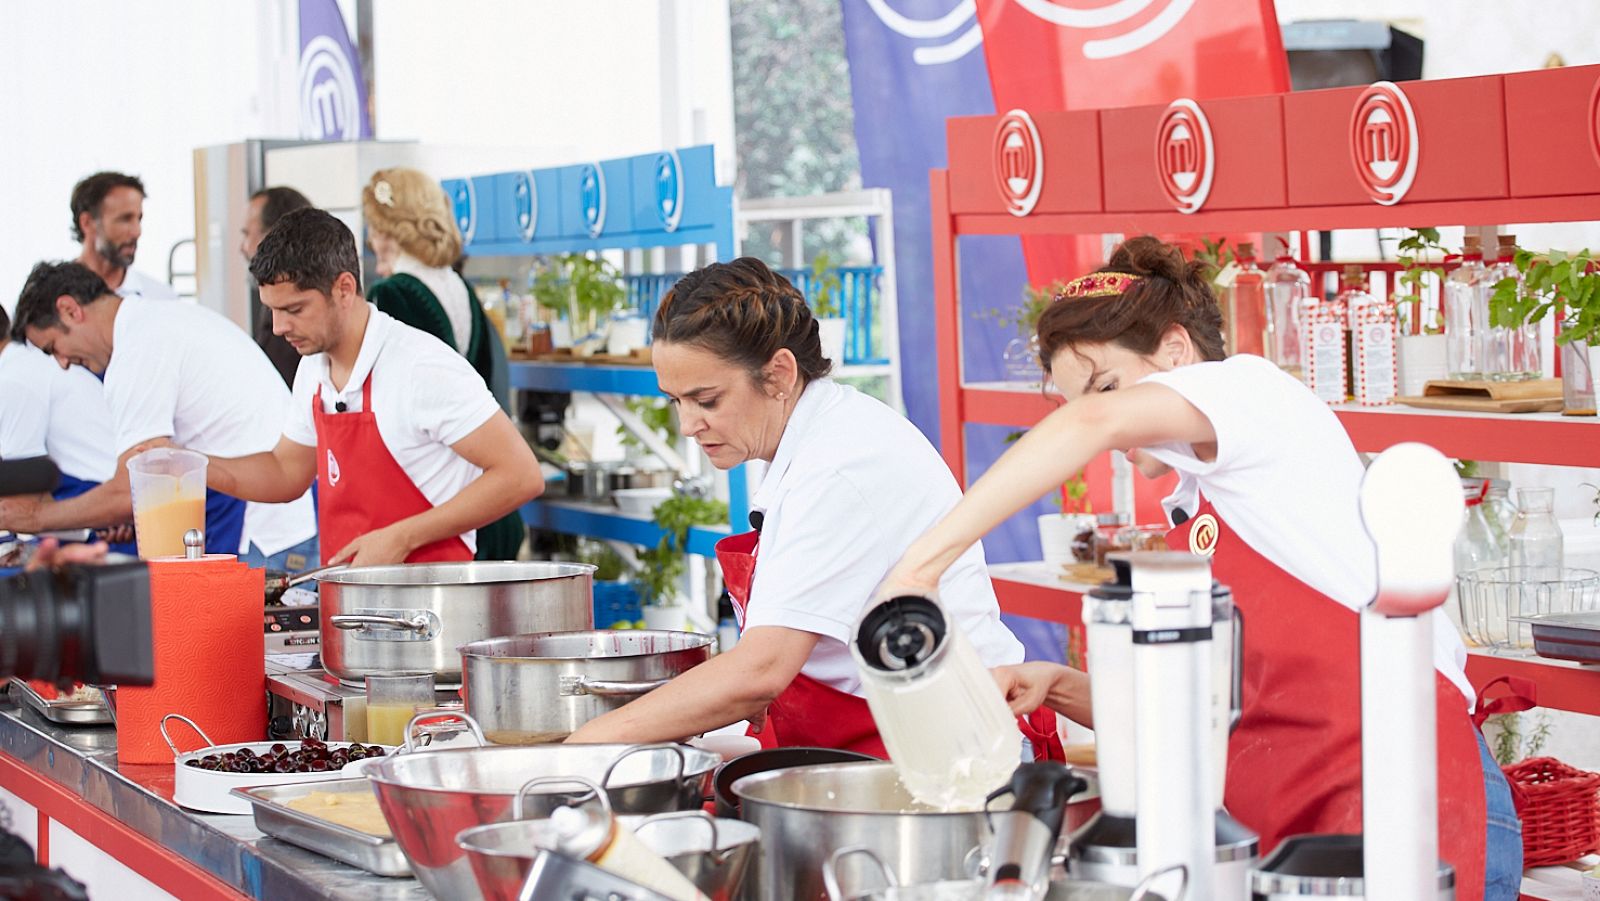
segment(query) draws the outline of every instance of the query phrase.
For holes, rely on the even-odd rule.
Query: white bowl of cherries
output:
[[[342,769],[352,762],[385,756],[395,750],[391,747],[351,742],[326,742],[309,738],[294,742],[257,742],[216,745],[193,722],[178,714],[170,714],[162,721],[162,732],[173,752],[175,772],[174,801],[182,807],[203,812],[247,815],[251,813],[250,802],[229,794],[235,788],[336,780],[349,777]],[[169,719],[183,720],[207,743],[207,747],[181,754],[165,730]]]

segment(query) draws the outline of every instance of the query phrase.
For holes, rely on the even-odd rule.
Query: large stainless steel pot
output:
[[[441,686],[457,686],[462,678],[458,645],[486,638],[528,632],[590,629],[593,625],[592,564],[488,561],[348,568],[319,575],[321,656],[324,669],[344,682],[359,685],[367,672],[432,670]]]
[[[762,838],[756,870],[746,882],[746,897],[784,901],[814,901],[825,896],[824,866],[833,850],[849,847],[866,847],[883,860],[901,885],[971,878],[969,855],[990,840],[991,833],[982,812],[944,812],[922,805],[909,794],[890,762],[829,764],[785,769],[744,776],[731,786],[742,807],[742,818],[759,826]],[[1069,802],[1063,829],[1069,831],[1087,821],[1100,806],[1096,787]],[[1013,815],[996,806],[996,817]]]
[[[480,723],[488,740],[501,744],[536,744],[559,741],[590,720],[619,707],[708,659],[711,637],[692,633],[638,630],[547,632],[476,641],[459,648],[465,677],[462,694],[467,713]]]
[[[606,787],[613,808],[620,813],[649,814],[700,808],[719,757],[707,751],[679,745],[553,745],[536,747],[473,748],[393,755],[367,770],[386,820],[419,881],[438,898],[471,901],[482,897],[470,864],[456,839],[467,828],[510,820],[514,799],[530,781],[539,777],[579,776]],[[583,794],[583,790],[552,786],[524,799],[523,815],[540,817]]]

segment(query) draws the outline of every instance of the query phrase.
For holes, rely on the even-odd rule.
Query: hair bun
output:
[[[1201,284],[1205,281],[1201,273],[1203,266],[1198,262],[1185,259],[1180,249],[1149,235],[1141,235],[1126,240],[1113,252],[1106,268],[1138,275],[1163,278],[1180,285]]]

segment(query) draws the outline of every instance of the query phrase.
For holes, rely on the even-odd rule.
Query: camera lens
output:
[[[77,667],[82,646],[84,617],[82,600],[70,591],[61,592],[59,582],[66,581],[70,586],[71,578],[67,573],[35,572],[11,576],[0,588],[0,674],[51,681],[70,677]]]

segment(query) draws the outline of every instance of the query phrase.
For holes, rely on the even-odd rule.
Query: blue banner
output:
[[[947,167],[945,120],[951,116],[992,115],[995,109],[975,8],[969,0],[850,0],[841,0],[863,186],[889,188],[893,194],[902,382],[907,415],[936,445],[939,440],[938,371],[935,342],[929,171]],[[1020,302],[1027,275],[1019,239],[1011,235],[961,239],[959,262],[964,357],[968,382],[1004,379],[1003,351],[1013,333],[976,318],[982,311],[1011,308]],[[990,562],[1040,558],[1035,513],[1054,509],[1046,504],[1013,518],[984,540]],[[1007,618],[1034,658],[1062,659],[1061,630],[1043,623]],[[1003,451],[1006,429],[976,428],[967,430],[969,469],[975,476]]]
[[[318,140],[348,140],[367,139],[373,136],[366,89],[359,53],[353,43],[336,0],[298,0],[300,48],[297,85],[297,97],[301,137]]]

